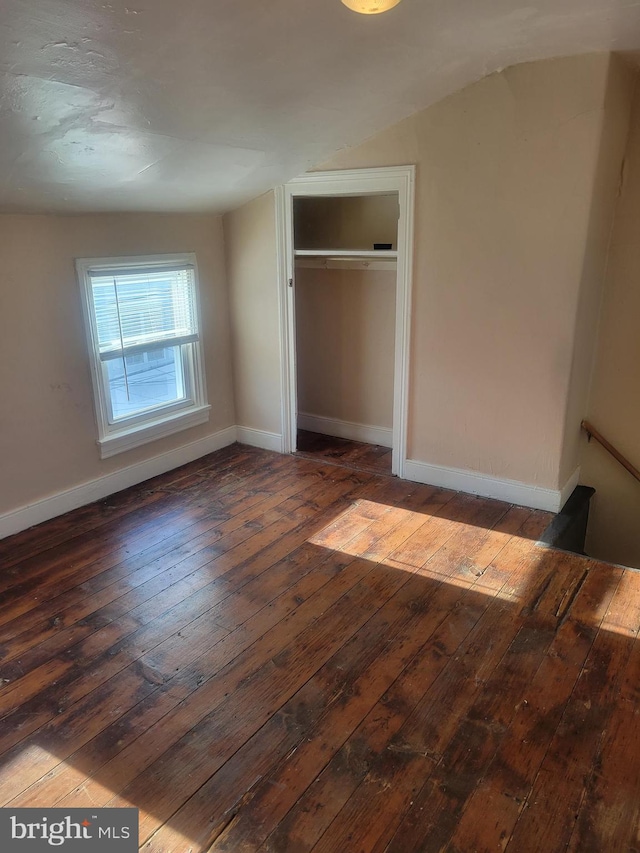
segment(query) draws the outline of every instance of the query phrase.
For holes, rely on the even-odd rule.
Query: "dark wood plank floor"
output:
[[[336,464],[367,472],[390,475],[392,470],[392,452],[390,448],[335,437],[303,430],[297,430],[297,455],[317,461]]]
[[[147,851],[326,853],[434,851],[536,851],[638,851],[640,796],[640,574],[535,545],[549,515],[365,472],[236,446],[0,543],[0,806],[137,806],[140,810],[140,844]]]

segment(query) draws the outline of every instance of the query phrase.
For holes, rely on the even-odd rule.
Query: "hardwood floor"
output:
[[[335,437],[303,430],[297,430],[297,450],[296,455],[322,462],[332,463],[358,470],[381,474],[391,474],[392,466],[392,452],[390,448]]]
[[[137,806],[140,810],[140,846],[156,853],[265,851],[330,853],[435,851],[536,851],[637,851],[640,802],[640,643],[640,574],[535,545],[549,515],[365,472],[235,445],[164,476],[0,542],[0,679],[0,806]]]

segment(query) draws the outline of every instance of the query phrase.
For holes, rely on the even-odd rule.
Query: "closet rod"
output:
[[[296,267],[299,269],[311,269],[334,270],[341,269],[364,270],[390,270],[395,271],[397,266],[397,260],[394,258],[372,258],[340,257],[323,257],[321,258],[317,257],[310,257],[296,258]]]

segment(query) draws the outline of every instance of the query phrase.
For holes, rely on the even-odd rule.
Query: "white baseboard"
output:
[[[298,428],[323,434],[382,446],[390,448],[393,446],[393,429],[361,424],[304,413],[298,413],[297,420]]]
[[[560,503],[558,511],[562,509],[576,487],[578,486],[580,478],[580,468],[579,465],[560,491]]]
[[[232,426],[189,444],[11,511],[0,516],[0,539],[95,501],[178,467],[238,441],[245,444],[282,453],[283,442],[280,434],[243,427]],[[470,471],[443,467],[407,459],[404,468],[404,479],[484,496],[557,513],[572,493],[579,480],[580,470],[576,470],[561,490],[555,490],[542,488],[516,481],[500,479]],[[366,432],[367,438],[355,438],[388,447],[379,434],[392,431],[299,414],[298,424],[303,428],[335,435],[323,426],[322,431],[302,424],[301,418],[316,425],[319,420],[376,431],[375,435]]]
[[[178,467],[234,443],[237,439],[236,427],[232,426],[163,454],[127,467],[22,507],[0,516],[0,539],[95,501]]]
[[[245,427],[237,426],[237,442],[256,447],[281,453],[283,452],[283,438],[281,434]]]
[[[413,460],[406,460],[404,467],[404,476],[408,480],[492,498],[514,504],[558,513],[577,484],[579,476],[579,468],[572,476],[561,490],[548,489],[516,481],[497,478],[471,471],[433,465]]]

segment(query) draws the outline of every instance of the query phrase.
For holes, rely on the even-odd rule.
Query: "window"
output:
[[[195,255],[157,256],[141,258],[79,259],[76,263],[82,294],[90,353],[101,454],[104,458],[208,420],[199,316]]]

